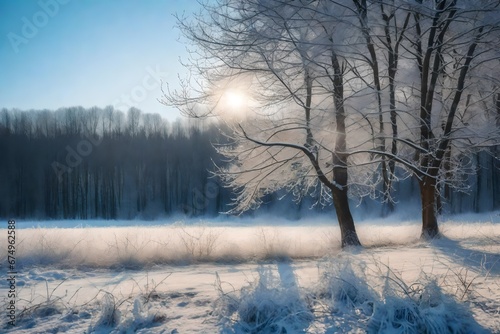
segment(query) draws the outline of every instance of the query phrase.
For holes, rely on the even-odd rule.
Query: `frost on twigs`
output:
[[[260,267],[258,282],[252,282],[247,286],[242,288],[239,292],[224,293],[218,275],[216,284],[219,291],[219,298],[214,305],[214,314],[219,317],[225,333],[299,333],[305,330],[313,319],[313,315],[307,304],[298,289],[290,289],[277,274],[269,268]]]
[[[316,311],[321,314],[326,314],[333,319],[330,320],[336,325],[340,322],[336,319],[341,319],[342,326],[350,329],[363,327],[373,313],[375,303],[378,298],[377,294],[368,284],[365,274],[365,266],[361,264],[354,266],[348,261],[338,258],[334,262],[330,261],[325,263],[318,283],[311,295],[311,300]]]
[[[112,328],[116,326],[120,321],[121,313],[118,309],[118,305],[117,305],[115,297],[109,293],[105,293],[101,301],[100,302],[101,306],[101,310],[99,315],[95,323],[95,325],[90,327],[89,330],[91,332],[104,328]]]
[[[134,329],[134,333],[137,329],[146,328],[155,325],[155,314],[148,309],[143,303],[142,298],[136,298],[134,301],[132,310],[129,314],[124,320],[118,327],[123,330],[127,330]]]
[[[351,257],[330,259],[323,267],[319,282],[312,295],[313,304],[316,315],[326,313],[326,317],[332,326],[345,331],[356,330],[364,330],[368,333],[424,333],[428,334],[449,333],[457,334],[466,333],[487,333],[474,319],[466,304],[458,302],[456,298],[443,291],[436,278],[421,273],[421,277],[414,283],[409,285],[396,273],[376,260],[372,263],[357,261]],[[373,273],[369,268],[379,267],[378,272]],[[385,274],[380,270],[381,266],[386,268]]]
[[[359,261],[351,256],[343,256],[327,260],[320,265],[320,274],[318,283],[309,289],[300,288],[294,281],[291,265],[278,263],[278,274],[269,267],[261,267],[259,271],[259,279],[238,291],[229,291],[217,275],[216,287],[219,293],[219,298],[214,304],[214,315],[218,317],[224,333],[284,333],[315,332],[324,330],[328,332],[386,334],[437,334],[446,333],[457,334],[488,333],[475,319],[467,304],[448,292],[455,287],[449,285],[449,280],[444,281],[438,277],[421,273],[414,283],[407,284],[401,276],[377,260]]]
[[[470,311],[462,304],[456,301],[452,296],[445,293],[433,278],[408,287],[387,275],[383,298],[378,304],[368,326],[369,333],[443,333],[463,334],[470,333],[488,333],[474,319]]]
[[[352,266],[351,261],[340,260],[337,262],[327,264],[321,276],[319,284],[316,293],[317,298],[325,301],[331,312],[335,313],[340,312],[344,312],[346,308],[355,310],[355,313],[359,315],[368,316],[373,313],[373,304],[376,299],[376,292],[369,286],[364,273],[364,265]]]
[[[102,298],[96,300],[96,304],[100,305],[100,311],[95,316],[88,330],[89,333],[134,333],[140,330],[146,330],[161,325],[165,320],[166,316],[162,311],[162,300],[165,296],[158,291],[158,287],[171,275],[168,275],[158,283],[146,276],[146,282],[143,288],[139,281],[133,280],[140,292],[137,294],[132,290],[131,294],[127,296],[101,291],[96,298],[103,292]]]
[[[141,329],[145,329],[155,327],[164,321],[164,316],[157,312],[156,306],[149,302],[144,296],[140,295],[133,299],[127,298],[120,300],[110,293],[105,293],[99,302],[101,306],[101,310],[96,316],[95,323],[89,327],[89,333],[134,333]]]

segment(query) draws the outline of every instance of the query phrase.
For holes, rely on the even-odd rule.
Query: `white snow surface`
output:
[[[0,333],[305,333],[500,333],[500,213],[494,213],[443,217],[439,223],[443,238],[430,242],[419,241],[420,222],[399,217],[357,222],[359,237],[364,247],[341,250],[339,230],[334,219],[314,218],[291,222],[270,217],[253,219],[136,221],[82,221],[16,222],[16,326],[10,326],[7,312],[9,285],[6,279],[0,280],[1,310]],[[7,228],[0,242],[2,273],[7,273]]]

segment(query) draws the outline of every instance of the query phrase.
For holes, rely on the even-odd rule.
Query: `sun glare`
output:
[[[222,94],[221,101],[221,115],[228,120],[231,119],[240,121],[247,117],[249,100],[247,95],[243,91],[236,89],[228,89]]]
[[[248,101],[247,97],[243,92],[236,90],[228,90],[223,93],[224,107],[232,113],[244,113],[247,106]]]
[[[256,107],[254,99],[253,101],[250,80],[243,77],[239,77],[237,78],[230,78],[230,80],[219,83],[217,89],[213,91],[216,100],[214,100],[217,113],[219,116],[227,120],[236,121],[242,121],[248,118]]]

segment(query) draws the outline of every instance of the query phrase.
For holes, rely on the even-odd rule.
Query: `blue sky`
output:
[[[0,0],[0,107],[27,109],[56,109],[60,107],[81,105],[85,107],[113,105],[124,111],[133,105],[147,112],[158,112],[172,121],[179,115],[175,110],[159,104],[156,99],[161,97],[160,80],[175,85],[178,74],[186,73],[178,61],[186,56],[185,46],[179,42],[180,33],[175,27],[174,13],[189,15],[199,10],[199,4],[193,0]]]

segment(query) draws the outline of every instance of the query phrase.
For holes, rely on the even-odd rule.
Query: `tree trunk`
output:
[[[341,232],[341,244],[342,248],[349,246],[362,246],[358,238],[353,219],[350,210],[348,202],[347,189],[336,188],[332,190],[333,201]]]
[[[436,207],[436,179],[429,177],[424,177],[419,183],[421,196],[422,214],[422,230],[421,239],[431,239],[439,237],[439,231],[437,222]]]
[[[328,186],[332,192],[332,197],[338,220],[341,231],[341,242],[342,248],[349,246],[359,246],[361,245],[356,232],[348,201],[348,180],[346,144],[346,132],[343,83],[343,71],[336,53],[332,50],[331,60],[334,71],[333,79],[334,89],[333,95],[335,108],[336,131],[335,142],[335,149],[332,156],[333,172],[333,183]]]

